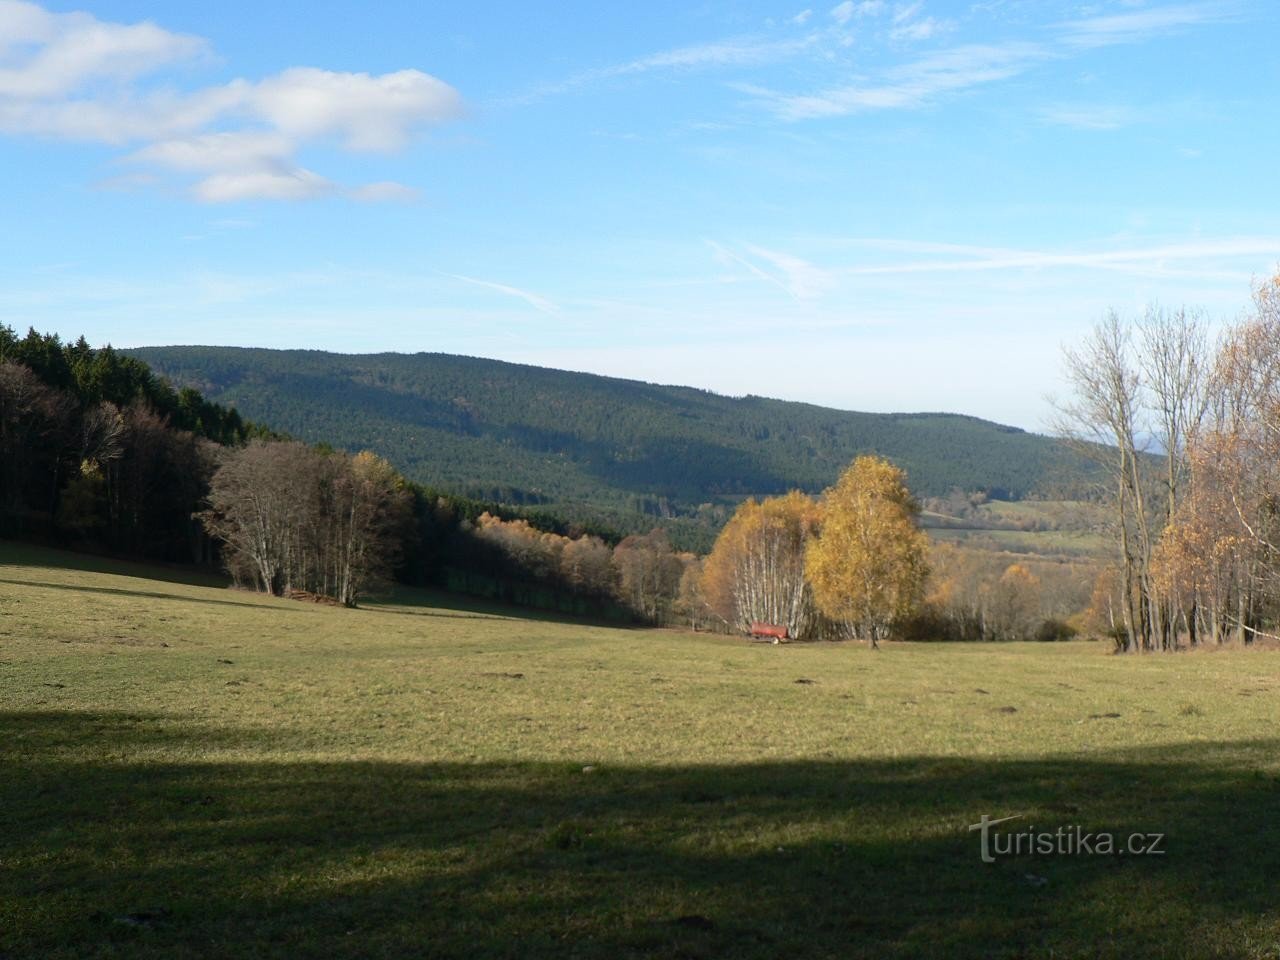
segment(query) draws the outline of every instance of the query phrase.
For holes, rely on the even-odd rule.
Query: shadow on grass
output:
[[[184,732],[180,720],[156,715],[0,714],[5,774],[0,792],[6,822],[0,845],[0,951],[15,957],[775,957],[1272,956],[1278,932],[1273,879],[1280,871],[1280,787],[1273,772],[1278,741],[1244,741],[1084,758],[1002,762],[922,757],[861,761],[583,769],[581,764],[471,764],[358,762],[200,762],[201,754],[257,735],[228,733],[225,740]],[[1091,831],[1166,834],[1164,856],[1020,856],[985,865],[967,825],[982,816],[1019,815],[1045,831],[1076,823]]]
[[[190,596],[186,594],[168,593],[158,591],[90,586],[82,584],[63,584],[33,580],[17,580],[0,578],[0,584],[7,584],[80,593],[86,593],[133,598],[157,599],[185,603],[250,607],[256,610],[271,611],[292,611],[301,607],[294,608],[284,605],[270,605],[237,600]]]
[[[0,539],[0,566],[44,567],[140,578],[170,583],[214,588],[227,587],[230,578],[208,570],[189,565],[128,560],[90,552],[82,552]]]
[[[411,616],[445,617],[510,621],[532,621],[569,624],[577,626],[595,626],[623,630],[646,630],[654,628],[626,619],[614,619],[502,602],[461,593],[451,593],[438,589],[397,585],[388,593],[361,600],[360,609]]]
[[[434,589],[397,585],[386,594],[362,600],[358,609],[408,616],[505,621],[515,620],[602,626],[617,629],[647,629],[643,625],[498,602]],[[8,541],[0,540],[0,573],[7,566],[69,570],[145,579],[149,585],[159,582],[221,590],[234,596],[227,578],[192,568],[145,564]],[[227,598],[201,597],[155,590],[53,583],[48,581],[0,577],[1,584],[107,595],[246,607],[262,610],[304,609],[287,605],[255,603]]]

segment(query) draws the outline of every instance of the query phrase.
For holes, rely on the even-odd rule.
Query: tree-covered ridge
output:
[[[665,386],[475,358],[435,354],[340,355],[314,351],[203,347],[157,347],[131,351],[175,383],[199,389],[211,398],[308,441],[324,440],[351,450],[370,448],[387,457],[414,481],[506,503],[566,507],[590,505],[610,512],[691,517],[747,495],[777,494],[795,488],[816,492],[829,484],[856,455],[871,453],[886,457],[907,471],[918,495],[941,495],[959,487],[1014,499],[1041,493],[1066,481],[1067,456],[1052,439],[970,417],[950,414],[867,414],[757,397],[731,398],[692,388]]]

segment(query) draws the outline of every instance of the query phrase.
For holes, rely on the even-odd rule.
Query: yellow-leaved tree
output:
[[[842,475],[836,485],[824,493],[821,530],[807,550],[806,573],[818,608],[827,618],[847,624],[855,636],[868,639],[874,649],[897,621],[911,614],[921,601],[928,570],[926,558],[929,543],[917,523],[919,508],[907,487],[905,473],[879,457],[861,456]]]

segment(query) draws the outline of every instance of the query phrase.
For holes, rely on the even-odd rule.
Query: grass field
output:
[[[569,624],[441,603],[449,598],[409,593],[355,612],[259,597],[184,576],[0,543],[0,958],[369,957],[1280,957],[1280,653],[1259,650],[1117,658],[1102,644],[965,646],[891,643],[878,655],[856,645],[758,645],[731,638]],[[985,814],[1039,827],[1165,834],[1164,856],[1015,856],[983,864],[971,825]]]

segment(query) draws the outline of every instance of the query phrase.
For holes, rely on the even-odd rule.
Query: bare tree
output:
[[[677,596],[683,571],[683,564],[674,552],[664,531],[656,529],[643,536],[634,535],[624,538],[613,550],[613,563],[617,573],[619,598],[643,619],[655,623],[664,622]]]
[[[211,534],[227,543],[227,567],[237,576],[250,575],[258,588],[279,596],[296,590],[324,595],[353,607],[370,587],[389,577],[409,521],[409,495],[401,478],[387,462],[368,452],[355,455],[318,451],[300,443],[253,441],[246,447],[226,452],[212,482],[208,510],[201,516]]]
[[[1182,489],[1190,477],[1189,440],[1198,434],[1209,402],[1208,381],[1210,355],[1206,325],[1202,313],[1184,308],[1169,313],[1151,306],[1138,326],[1141,336],[1140,360],[1148,403],[1153,413],[1153,435],[1165,461],[1163,525],[1171,523],[1177,511]],[[1194,638],[1194,594],[1188,597],[1172,583],[1169,589],[1149,595],[1151,628],[1156,641],[1165,648],[1175,645],[1179,618],[1188,625],[1188,631]],[[1148,535],[1147,555],[1150,560],[1151,543]]]
[[[1057,431],[1080,454],[1102,465],[1109,477],[1113,498],[1121,587],[1121,605],[1126,651],[1138,650],[1149,636],[1145,607],[1149,595],[1148,564],[1151,543],[1144,494],[1145,485],[1139,457],[1140,374],[1134,361],[1130,331],[1113,310],[1095,327],[1079,347],[1064,349],[1065,375],[1073,390],[1072,398],[1058,405]]]

